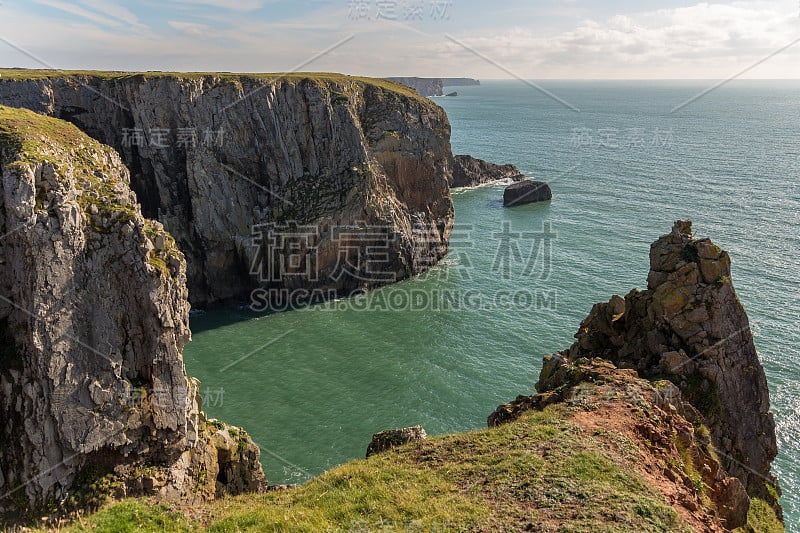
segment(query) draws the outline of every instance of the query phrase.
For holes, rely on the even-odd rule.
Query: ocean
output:
[[[555,196],[550,203],[503,209],[501,185],[454,191],[456,226],[450,256],[428,274],[351,299],[325,303],[304,310],[258,316],[241,309],[218,310],[192,319],[193,341],[184,351],[188,373],[201,379],[206,412],[246,429],[262,448],[262,461],[271,483],[300,483],[338,464],[363,456],[374,431],[420,424],[432,435],[485,427],[487,414],[519,394],[532,394],[543,356],[567,347],[593,304],[646,286],[649,245],[679,219],[692,218],[696,234],[710,237],[732,255],[734,285],[748,312],[770,386],[780,450],[773,467],[781,482],[788,531],[800,531],[800,271],[797,258],[800,222],[800,82],[734,81],[707,92],[713,81],[548,81],[544,82],[487,81],[478,87],[457,87],[459,96],[435,99],[451,117],[453,153],[466,153],[495,162],[515,164],[528,175],[549,182]]]

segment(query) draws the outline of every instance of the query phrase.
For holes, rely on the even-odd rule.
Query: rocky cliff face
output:
[[[525,176],[516,166],[509,164],[501,165],[495,164],[467,155],[456,155],[454,158],[452,174],[450,181],[450,187],[470,187],[503,180],[518,181],[524,180]]]
[[[213,436],[227,427],[209,428],[198,406],[197,382],[187,378],[180,352],[189,338],[185,259],[161,224],[145,219],[128,185],[129,174],[118,155],[65,122],[25,111],[0,106],[0,339],[0,510],[20,512],[38,505],[65,503],[78,490],[76,479],[88,480],[88,472],[110,473],[116,467],[126,467],[130,493],[158,493],[176,495],[192,491],[192,481],[200,470],[239,467],[237,479],[222,479],[212,492],[251,488],[263,482],[257,448],[246,438],[236,458],[221,458]],[[163,472],[163,484],[147,484],[142,468]]]
[[[399,280],[423,271],[445,255],[454,214],[446,180],[450,173],[449,123],[443,110],[402,86],[385,81],[336,76],[294,76],[272,79],[268,76],[201,75],[39,74],[5,72],[0,82],[0,103],[66,119],[94,138],[117,149],[131,171],[131,185],[140,200],[145,216],[159,220],[175,238],[188,263],[187,278],[192,305],[203,306],[232,299],[247,300],[254,288],[287,289],[301,288],[346,293]],[[369,256],[376,243],[386,251],[381,260]]]
[[[415,90],[422,96],[427,97],[443,95],[443,80],[439,78],[400,77],[392,77],[387,79],[407,86]]]
[[[647,291],[634,290],[625,297],[613,296],[609,302],[595,305],[575,336],[577,340],[569,350],[546,358],[537,387],[538,394],[501,407],[490,417],[490,425],[517,417],[521,411],[574,398],[575,387],[604,380],[611,376],[606,362],[612,363],[618,378],[628,372],[651,383],[661,410],[693,430],[684,432],[674,430],[684,450],[692,450],[694,464],[702,479],[698,488],[707,487],[715,512],[728,530],[745,524],[751,497],[766,501],[780,515],[778,482],[769,469],[777,451],[774,420],[770,410],[767,382],[754,345],[748,319],[732,285],[729,255],[707,239],[699,239],[692,236],[691,221],[678,221],[671,232],[657,240],[651,248]]]

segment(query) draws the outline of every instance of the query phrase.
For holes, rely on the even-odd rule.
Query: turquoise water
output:
[[[732,82],[673,114],[670,110],[709,86],[701,82],[547,82],[544,87],[581,111],[576,113],[521,82],[487,82],[479,87],[459,87],[459,97],[437,99],[451,117],[454,151],[517,165],[528,174],[551,183],[553,202],[506,210],[501,207],[502,186],[458,191],[454,194],[458,227],[449,259],[428,275],[376,291],[358,299],[333,302],[301,311],[255,317],[243,311],[218,311],[193,320],[194,341],[185,350],[188,372],[202,379],[208,413],[245,427],[262,447],[265,469],[272,483],[299,482],[364,453],[373,431],[421,423],[432,434],[484,427],[487,415],[499,404],[532,391],[544,355],[569,346],[579,323],[594,303],[645,285],[649,245],[679,218],[692,218],[698,234],[710,236],[733,255],[733,280],[748,311],[771,388],[781,451],[774,468],[781,479],[788,529],[800,532],[800,412],[800,295],[797,290],[800,217],[800,84],[792,82]]]

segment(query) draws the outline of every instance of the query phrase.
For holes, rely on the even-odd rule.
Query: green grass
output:
[[[183,515],[169,510],[161,505],[152,505],[140,500],[127,500],[115,504],[100,511],[92,516],[90,520],[80,520],[71,527],[70,531],[91,531],[97,533],[128,533],[148,531],[170,533],[181,533],[190,531],[189,522]]]
[[[748,523],[746,527],[736,529],[734,533],[783,533],[785,530],[783,525],[778,519],[773,508],[765,501],[753,497],[748,514]]]
[[[551,407],[542,412],[529,412],[516,421],[497,428],[433,438],[340,466],[297,488],[224,499],[204,505],[205,523],[189,521],[163,507],[152,506],[146,500],[131,500],[113,504],[69,527],[68,531],[183,531],[189,530],[228,531],[402,531],[525,530],[541,530],[546,526],[559,531],[585,532],[662,531],[687,531],[672,508],[635,473],[632,464],[606,451],[610,447],[581,431],[567,419],[568,411],[562,407]]]
[[[431,106],[435,104],[429,99],[421,96],[414,90],[400,83],[380,78],[374,78],[333,73],[305,72],[279,73],[241,73],[219,72],[163,72],[159,71],[141,72],[73,70],[27,69],[6,69],[0,68],[0,81],[5,80],[21,81],[26,80],[41,80],[68,77],[81,77],[105,80],[121,80],[137,77],[148,79],[169,77],[183,79],[192,79],[213,78],[225,82],[240,82],[244,80],[271,81],[286,80],[292,82],[306,81],[335,82],[335,83],[352,82],[378,87],[424,103]]]

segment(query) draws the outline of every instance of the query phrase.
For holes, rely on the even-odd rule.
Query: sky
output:
[[[474,0],[141,0],[0,0],[0,66],[69,69],[263,72],[314,71],[341,72],[354,75],[548,79],[655,79],[800,78],[800,0],[753,0],[705,2],[670,0],[656,2],[625,0],[508,0],[493,2]]]

